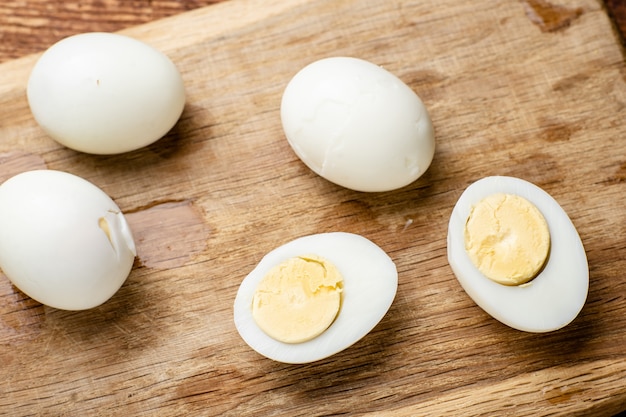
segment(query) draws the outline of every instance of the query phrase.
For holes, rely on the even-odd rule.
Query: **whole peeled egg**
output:
[[[449,223],[447,240],[449,264],[462,287],[478,306],[500,322],[519,330],[538,333],[557,330],[567,325],[577,317],[586,300],[589,283],[589,271],[584,247],[576,229],[568,216],[555,199],[538,186],[519,178],[503,176],[492,176],[480,179],[469,186],[462,194],[453,209]]]
[[[51,170],[35,170],[21,173],[5,181],[0,187],[0,268],[13,284],[27,295],[45,305],[66,310],[83,310],[98,306],[113,296],[125,281],[131,270],[136,254],[135,246],[131,231],[121,210],[107,194],[95,185],[82,178],[66,172]]]
[[[363,236],[342,232],[331,232],[300,237],[269,252],[245,278],[240,285],[234,303],[234,321],[239,334],[250,347],[262,355],[279,362],[296,364],[307,363],[323,359],[347,348],[368,334],[385,315],[390,307],[397,291],[398,277],[394,261],[378,246]]]
[[[65,38],[54,44],[41,55],[32,69],[27,86],[28,103],[35,120],[50,137],[69,148],[91,154],[116,154],[138,149],[159,140],[175,125],[182,113],[185,102],[185,92],[181,75],[174,63],[164,54],[145,43],[133,38],[119,34],[94,32],[79,34]]]
[[[410,184],[422,175],[431,164],[435,150],[434,129],[429,115],[423,103],[414,91],[396,76],[379,66],[361,59],[350,57],[328,57],[314,62],[304,67],[290,80],[283,93],[280,110],[283,129],[289,143],[299,158],[313,171],[329,181],[356,191],[373,192],[390,191]]]

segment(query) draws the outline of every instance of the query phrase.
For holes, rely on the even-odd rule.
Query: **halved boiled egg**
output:
[[[547,332],[562,328],[576,318],[585,303],[588,291],[589,275],[587,260],[584,248],[574,225],[555,199],[536,185],[518,178],[502,176],[494,176],[484,178],[472,184],[464,191],[453,209],[449,224],[447,240],[449,263],[458,281],[470,297],[484,310],[494,318],[515,329],[531,332]]]
[[[389,256],[373,242],[359,235],[342,232],[334,232],[306,236],[296,239],[269,252],[241,283],[234,302],[234,321],[239,334],[252,349],[269,358],[284,363],[307,363],[323,359],[347,348],[369,333],[384,316],[390,307],[396,294],[398,281],[396,266]]]

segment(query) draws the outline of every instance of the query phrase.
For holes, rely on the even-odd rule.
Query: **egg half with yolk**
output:
[[[234,321],[239,334],[252,349],[269,358],[284,363],[307,363],[323,359],[347,348],[368,334],[385,315],[393,302],[397,290],[398,278],[395,264],[383,250],[371,241],[359,235],[342,232],[333,232],[300,237],[269,252],[241,283],[234,302]]]
[[[547,332],[562,328],[575,319],[585,303],[588,291],[589,273],[586,255],[582,242],[573,223],[555,199],[536,185],[518,178],[502,176],[494,176],[484,178],[470,185],[462,194],[453,209],[449,223],[447,239],[449,263],[458,281],[470,297],[485,311],[499,321],[515,329],[530,332]]]

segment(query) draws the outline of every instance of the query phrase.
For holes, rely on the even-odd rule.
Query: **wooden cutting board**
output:
[[[36,55],[0,64],[0,182],[21,171],[38,168],[63,170],[82,176],[104,189],[126,213],[137,240],[138,257],[128,281],[110,301],[90,311],[68,312],[45,307],[23,295],[0,274],[0,415],[100,415],[104,416],[187,415],[313,415],[362,414],[398,416],[435,415],[565,415],[608,416],[626,409],[626,126],[626,71],[620,41],[599,1],[431,0],[247,0],[221,3],[124,31],[164,51],[181,68],[189,97],[181,120],[165,138],[145,149],[117,156],[90,156],[63,148],[44,135],[32,119],[25,97],[25,85]],[[578,318],[566,328],[549,334],[526,334],[501,325],[476,306],[458,284],[446,260],[446,238],[449,215],[461,192],[472,182],[487,175],[512,175],[536,183],[554,196],[576,225],[587,253],[591,280],[587,303]],[[398,294],[388,314],[369,335],[345,351],[320,362],[298,366],[276,363],[255,353],[241,340],[233,324],[232,305],[239,283],[266,252],[298,236],[329,231],[346,231],[364,235],[386,250],[399,268]],[[297,159],[283,136],[278,112],[283,87],[300,68],[318,58],[348,54],[378,63],[401,78],[423,98],[435,125],[438,146],[432,166],[417,182],[398,191],[370,194],[349,191],[317,177]]]

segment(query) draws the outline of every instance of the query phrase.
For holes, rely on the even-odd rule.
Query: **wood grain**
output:
[[[0,4],[0,62],[6,61],[42,51],[60,39],[75,34],[90,31],[116,31],[220,2],[226,0],[133,0],[129,1],[115,0],[67,0],[23,0],[19,1],[7,0]],[[613,19],[616,31],[623,41],[626,30],[626,0],[603,0],[609,16]],[[526,2],[532,4],[541,9],[543,4],[545,10],[550,10],[551,3],[544,0],[531,0]]]
[[[167,53],[182,71],[188,94],[187,106],[179,123],[164,139],[142,150],[116,156],[91,156],[64,149],[45,136],[32,119],[23,90],[36,54],[0,64],[0,181],[24,170],[44,167],[72,172],[101,186],[125,210],[138,242],[139,257],[127,282],[108,303],[87,312],[66,312],[42,306],[25,296],[0,275],[0,414],[10,416],[45,415],[162,415],[421,415],[610,416],[626,408],[626,216],[625,69],[620,41],[602,3],[595,0],[553,1],[551,10],[568,10],[568,23],[546,31],[531,3],[512,0],[439,1],[337,0],[231,0],[134,27],[135,19],[122,32],[144,40]],[[454,203],[466,186],[485,175],[513,175],[536,183],[554,196],[576,225],[587,253],[591,279],[588,300],[578,319],[560,331],[540,335],[518,332],[496,322],[473,303],[456,282],[446,259],[447,222]],[[300,235],[338,230],[359,233],[379,244],[397,262],[400,278],[399,292],[388,314],[367,337],[332,358],[299,367],[279,364],[259,356],[239,338],[232,320],[232,303],[239,283],[267,251]],[[354,55],[382,65],[400,77],[422,97],[432,117],[437,135],[437,153],[428,172],[413,184],[395,192],[368,194],[349,191],[318,178],[296,158],[282,135],[279,114],[280,95],[288,79],[309,61],[331,55]],[[35,45],[34,40],[16,53],[22,54]]]
[[[626,0],[605,0],[604,2],[607,9],[609,15],[612,19],[614,23],[616,30],[620,36],[623,45],[626,43]]]
[[[97,31],[113,32],[219,2],[224,0],[103,0],[69,1],[29,0],[21,1],[5,0],[0,5],[0,62],[42,51],[57,41],[65,37],[82,32]]]

